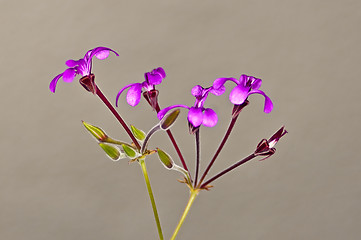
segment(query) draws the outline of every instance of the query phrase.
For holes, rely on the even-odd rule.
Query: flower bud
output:
[[[136,138],[141,141],[143,141],[144,140],[146,135],[145,134],[142,130],[139,129],[132,125],[130,126],[131,128],[131,130],[133,134],[135,137]]]
[[[173,125],[177,118],[181,110],[177,109],[175,110],[163,117],[160,123],[160,125],[161,129],[166,131],[167,130]]]
[[[288,132],[283,128],[285,127],[281,127],[276,133],[267,140],[268,139],[262,139],[257,146],[257,147],[254,153],[257,156],[267,156],[264,158],[260,160],[264,160],[266,159],[274,154],[276,150],[274,147],[281,137],[285,135]]]
[[[169,170],[173,168],[174,163],[172,159],[167,153],[163,151],[158,148],[157,149],[158,156],[160,160],[163,164],[165,168],[169,169]]]
[[[131,147],[124,144],[122,144],[123,149],[128,158],[133,159],[137,157],[138,157],[139,154],[137,153],[135,149]]]
[[[119,159],[124,158],[124,153],[121,152],[117,147],[107,144],[103,143],[99,143],[99,146],[104,150],[106,154],[111,160],[116,161],[121,160]]]
[[[107,134],[101,129],[100,128],[87,123],[83,121],[82,122],[85,127],[97,140],[101,142],[105,142],[108,138]]]

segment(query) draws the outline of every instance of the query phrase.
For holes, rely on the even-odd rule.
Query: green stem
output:
[[[151,187],[150,182],[147,171],[144,159],[139,159],[139,162],[141,166],[146,184],[148,192],[151,202],[153,210],[154,216],[157,226],[159,237],[160,240],[164,240],[162,231],[158,214],[157,210],[156,205]]]
[[[181,218],[171,238],[171,240],[174,240],[176,237],[187,215],[195,199],[198,194],[200,189],[191,189],[191,194],[189,200]]]

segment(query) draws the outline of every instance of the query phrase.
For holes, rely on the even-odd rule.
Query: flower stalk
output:
[[[144,159],[139,159],[139,163],[141,166],[147,188],[151,203],[156,223],[159,236],[159,239],[162,240],[164,239],[162,231],[158,213],[154,197],[151,186],[147,171],[146,166]]]
[[[195,138],[196,150],[196,154],[195,177],[194,185],[196,188],[197,184],[198,176],[199,172],[200,162],[200,144],[199,133],[200,129],[197,129],[195,133]]]
[[[222,171],[202,184],[200,187],[202,189],[207,189],[207,187],[209,184],[217,179],[222,176],[239,166],[253,159],[253,158],[257,156],[253,153],[252,154],[245,158],[232,165],[226,169]]]
[[[187,171],[189,176],[191,176],[186,163],[180,149],[179,148],[177,143],[170,129],[169,129],[166,131],[168,136],[172,143],[182,164],[183,168]],[[155,111],[158,113],[160,111],[160,107],[158,101],[156,103]]]
[[[172,234],[171,240],[174,240],[176,237],[189,212],[189,211],[195,200],[200,190],[201,189],[191,189],[190,192],[190,196],[187,204],[179,222],[174,231],[173,236]]]
[[[249,102],[246,100],[243,104],[239,105],[234,105],[232,112],[232,118],[229,126],[217,150],[212,159],[208,165],[201,178],[199,182],[198,187],[200,186],[208,173],[210,169],[213,165],[218,156],[223,148],[228,139],[233,128],[238,118],[239,114],[244,107],[248,105]]]
[[[119,114],[112,105],[103,94],[100,89],[96,86],[96,90],[95,92],[96,94],[103,102],[113,114],[125,130],[137,148],[137,149],[141,149],[141,147],[138,141],[133,134],[130,129]]]

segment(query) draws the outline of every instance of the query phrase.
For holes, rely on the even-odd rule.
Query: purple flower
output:
[[[164,69],[160,67],[159,67],[155,69],[154,68],[151,72],[147,72],[143,75],[145,76],[145,81],[141,83],[135,83],[127,85],[121,89],[118,93],[116,97],[116,106],[118,106],[118,101],[120,96],[122,92],[128,88],[129,88],[128,92],[127,93],[127,101],[129,105],[134,106],[138,105],[139,102],[141,98],[142,88],[144,88],[147,92],[155,90],[155,85],[159,85],[166,76]]]
[[[90,76],[91,74],[92,62],[92,58],[95,56],[99,59],[101,60],[106,59],[109,55],[110,50],[118,56],[120,56],[115,51],[109,48],[103,47],[98,47],[88,51],[85,55],[84,58],[77,60],[73,60],[71,59],[66,61],[66,63],[65,63],[69,68],[67,69],[62,73],[56,76],[51,82],[49,87],[52,92],[55,92],[55,90],[58,80],[62,77],[65,82],[71,82],[74,80],[75,76],[79,74],[83,76]]]
[[[191,125],[196,128],[202,125],[209,127],[214,127],[218,121],[218,117],[216,113],[213,109],[209,108],[204,108],[203,106],[206,99],[209,93],[211,93],[218,96],[224,93],[225,89],[223,86],[217,89],[212,88],[214,87],[204,88],[199,85],[196,85],[192,90],[192,94],[196,99],[194,106],[190,107],[185,105],[173,105],[163,109],[158,113],[158,119],[162,119],[167,112],[174,108],[180,107],[185,108],[189,110],[188,115],[188,120]]]
[[[231,81],[237,84],[237,85],[231,92],[229,96],[230,101],[234,104],[237,105],[244,103],[247,98],[252,94],[260,94],[264,96],[265,98],[264,111],[265,113],[269,113],[271,112],[273,108],[273,104],[271,100],[263,91],[259,90],[261,86],[262,82],[262,80],[254,77],[253,76],[241,75],[240,79],[238,80],[234,78],[219,78],[214,81],[213,85],[214,89],[218,89],[222,87],[224,87],[225,82],[227,81]]]

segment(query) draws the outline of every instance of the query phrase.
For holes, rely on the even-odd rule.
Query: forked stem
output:
[[[146,184],[148,192],[152,206],[153,211],[158,231],[159,237],[160,240],[164,240],[160,222],[158,213],[155,201],[150,183],[144,159],[139,159],[139,162],[141,166],[144,177]]]

